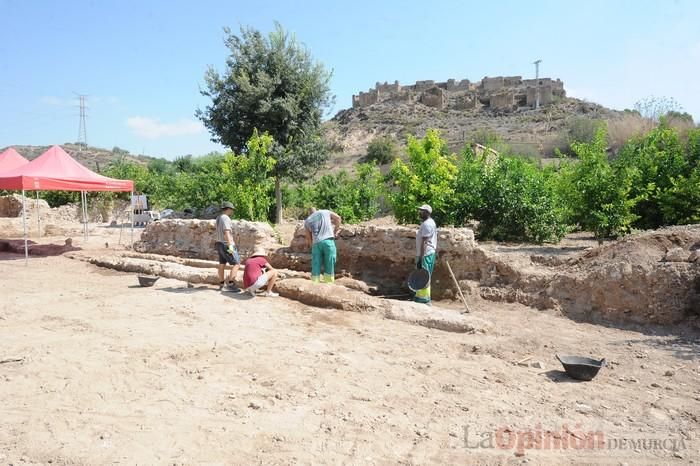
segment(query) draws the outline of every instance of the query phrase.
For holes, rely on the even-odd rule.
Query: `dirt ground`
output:
[[[687,464],[700,461],[700,339],[685,328],[618,328],[574,322],[553,312],[484,301],[472,303],[475,315],[494,324],[494,331],[484,334],[456,334],[355,313],[314,308],[281,298],[251,298],[163,278],[152,288],[140,288],[134,275],[103,269],[61,256],[31,258],[27,267],[22,256],[0,252],[0,400],[0,464],[192,464],[428,464]],[[563,374],[554,354],[606,357],[608,364],[592,382],[574,382]],[[105,231],[85,244],[74,237],[75,246],[98,249],[114,239],[115,231]],[[63,237],[41,240],[63,244]]]

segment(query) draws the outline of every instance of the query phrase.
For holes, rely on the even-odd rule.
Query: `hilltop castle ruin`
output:
[[[554,80],[550,78],[524,79],[520,76],[501,77],[484,77],[479,83],[472,83],[466,79],[459,81],[451,79],[445,82],[436,82],[431,80],[419,81],[412,85],[401,86],[397,80],[392,84],[376,82],[375,88],[352,96],[353,108],[359,108],[382,102],[418,102],[430,107],[442,110],[450,109],[459,110],[466,110],[483,108],[501,111],[511,111],[521,108],[535,108],[539,97],[539,105],[546,105],[566,96],[562,81],[558,79]]]

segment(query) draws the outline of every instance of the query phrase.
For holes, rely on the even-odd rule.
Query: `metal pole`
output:
[[[38,237],[41,237],[40,221],[40,217],[39,198],[39,191],[36,191],[36,207],[37,219]]]
[[[84,191],[85,205],[85,216],[86,220],[85,227],[85,234],[86,240],[89,239],[89,223],[88,204],[87,191]]]
[[[25,191],[23,188],[22,192],[23,220],[24,235],[25,255],[25,265],[28,265],[28,244],[27,235],[26,212],[26,200]]]
[[[124,224],[123,213],[124,213],[123,209],[119,209],[121,210],[119,213],[119,217],[118,217],[120,225],[119,240],[118,244],[121,245],[123,229],[124,228]]]
[[[131,247],[133,250],[133,246],[134,226],[134,219],[133,198],[133,191],[131,191],[130,202],[131,222]]]
[[[538,81],[536,84],[536,96],[535,109],[539,109],[540,99],[540,86]],[[536,67],[536,80],[540,79],[539,78],[539,65],[542,61],[540,58],[533,63]]]
[[[85,242],[87,240],[86,229],[87,215],[85,197],[85,192],[81,190],[81,202],[82,206],[83,224],[83,234]]]

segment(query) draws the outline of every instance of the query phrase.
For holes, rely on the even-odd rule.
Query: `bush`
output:
[[[409,135],[408,142],[408,164],[399,159],[395,160],[391,168],[390,177],[394,188],[389,197],[397,220],[401,223],[412,223],[418,220],[417,207],[426,203],[431,205],[436,222],[440,224],[454,224],[455,191],[454,184],[457,175],[456,156],[447,154],[447,146],[437,130],[429,129],[423,139],[418,139]]]
[[[150,204],[160,208],[167,207],[177,209],[193,208],[198,209],[227,200],[235,205],[234,215],[239,218],[261,221],[268,220],[270,207],[274,201],[273,194],[273,182],[271,175],[276,160],[269,153],[273,143],[272,138],[268,134],[259,135],[255,133],[248,142],[246,155],[212,153],[202,157],[194,158],[187,156],[176,159],[177,172],[150,170],[146,166],[133,162],[119,161],[112,164],[105,170],[105,174],[114,178],[134,180],[135,190],[149,195]]]
[[[71,203],[80,203],[80,192],[72,191],[44,191],[40,193],[40,197],[48,203],[51,208],[56,207]]]
[[[374,162],[380,165],[384,165],[390,163],[399,156],[399,149],[393,137],[386,136],[376,138],[369,144],[366,155],[364,159],[367,162]]]
[[[606,127],[600,127],[592,143],[574,143],[571,148],[580,161],[576,164],[564,163],[560,169],[560,179],[557,184],[561,198],[566,202],[569,215],[569,223],[578,224],[582,229],[594,232],[596,238],[600,241],[605,238],[617,237],[628,232],[637,216],[632,212],[637,200],[631,196],[633,179],[629,168],[622,166],[615,171],[608,161],[606,149]]]
[[[566,123],[566,128],[568,143],[572,144],[576,142],[591,143],[594,139],[597,131],[603,123],[603,120],[580,116],[576,116],[569,119]]]
[[[485,156],[476,156],[467,149],[457,177],[456,188],[458,202],[455,211],[457,221],[461,223],[472,219],[480,221],[477,232],[480,239],[530,241],[538,243],[560,240],[568,230],[565,220],[564,209],[555,189],[555,172],[551,169],[541,170],[533,163],[525,159],[517,157],[501,156],[490,165]]]
[[[356,223],[374,218],[379,211],[380,201],[384,191],[383,180],[378,168],[373,164],[360,164],[357,168],[357,174],[354,178],[345,171],[322,176],[312,187],[308,185],[300,185],[287,193],[287,208],[292,210],[294,217],[305,216],[311,206],[332,210],[342,217],[345,223]]]
[[[630,196],[639,200],[635,206],[634,212],[638,217],[633,226],[644,229],[655,228],[668,224],[664,217],[669,218],[674,217],[661,211],[660,199],[664,192],[673,186],[673,181],[688,173],[689,162],[678,136],[677,131],[662,124],[643,137],[631,140],[623,147],[614,163],[616,168],[627,170],[632,176]]]
[[[700,223],[700,168],[695,168],[692,172],[689,177],[681,176],[673,180],[671,186],[659,195],[659,209],[661,213],[664,224],[669,225]]]

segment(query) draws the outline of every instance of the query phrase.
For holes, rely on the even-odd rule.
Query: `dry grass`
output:
[[[609,145],[615,153],[626,143],[633,138],[644,135],[656,127],[656,123],[650,119],[634,114],[627,114],[619,118],[608,120],[608,137]]]

